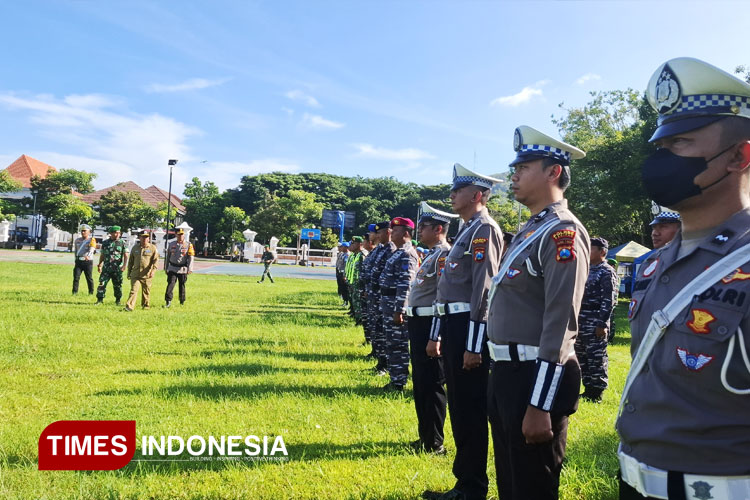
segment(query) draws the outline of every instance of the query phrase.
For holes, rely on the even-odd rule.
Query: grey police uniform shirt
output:
[[[169,243],[167,249],[164,268],[168,272],[180,274],[187,274],[193,271],[194,256],[190,254],[195,252],[191,248],[192,244],[186,240],[181,244],[174,240]]]
[[[419,258],[415,248],[410,242],[405,242],[403,246],[397,249],[391,256],[386,263],[383,271],[381,280],[383,289],[395,289],[394,311],[383,311],[384,314],[389,313],[405,313],[406,300],[410,284],[417,272],[419,265]]]
[[[623,451],[642,462],[660,469],[711,475],[750,475],[750,394],[739,395],[729,391],[722,382],[722,370],[726,363],[726,382],[729,387],[742,390],[750,388],[750,367],[744,364],[740,343],[750,352],[750,261],[727,276],[718,276],[710,288],[696,296],[688,307],[680,312],[656,345],[641,373],[635,378],[618,424]],[[632,337],[631,354],[635,354],[644,336],[653,313],[666,305],[690,280],[730,252],[750,242],[750,209],[743,209],[711,232],[692,252],[679,259],[681,234],[640,266],[629,310]],[[729,358],[731,342],[734,346]]]
[[[563,364],[572,353],[578,330],[578,318],[589,270],[590,238],[584,226],[567,208],[567,200],[562,200],[548,206],[527,222],[510,244],[506,257],[520,244],[554,216],[560,220],[550,228],[519,255],[510,265],[503,280],[496,290],[489,308],[488,329],[489,340],[496,344],[514,343],[539,347],[538,359],[555,364]]]
[[[446,258],[451,247],[446,241],[442,241],[433,247],[428,255],[422,263],[417,272],[415,277],[412,281],[408,296],[408,306],[415,308],[420,307],[431,307],[435,301],[437,293],[438,281],[444,270]]]
[[[446,259],[444,271],[438,284],[437,303],[452,303],[457,302],[470,303],[470,325],[483,324],[487,321],[487,296],[492,277],[497,270],[502,252],[502,232],[485,207],[469,219],[458,233]],[[481,352],[485,337],[484,328],[477,328],[474,335],[468,335],[466,350],[475,353]]]

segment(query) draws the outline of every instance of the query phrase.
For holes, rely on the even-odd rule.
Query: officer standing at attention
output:
[[[408,325],[412,370],[413,393],[418,424],[419,439],[410,444],[418,452],[425,451],[437,454],[445,454],[444,439],[444,423],[446,415],[446,395],[444,387],[445,381],[443,358],[435,351],[432,356],[427,354],[427,346],[434,321],[433,305],[436,300],[438,281],[443,272],[450,245],[445,241],[450,222],[456,215],[437,210],[422,201],[421,214],[418,225],[420,242],[429,248],[429,252],[419,268],[409,291],[406,311],[408,318]]]
[[[273,279],[270,272],[270,266],[276,261],[276,257],[275,253],[271,250],[270,245],[264,245],[264,249],[263,253],[261,257],[261,261],[264,266],[264,270],[262,274],[261,278],[257,283],[262,283],[265,279],[267,275],[271,283],[275,283]]]
[[[80,276],[82,272],[84,273],[88,288],[89,295],[93,295],[94,285],[92,274],[93,266],[93,256],[97,247],[97,243],[91,234],[91,226],[84,224],[80,227],[81,236],[74,241],[75,261],[74,267],[72,292],[75,296],[78,292]]]
[[[632,336],[633,362],[625,385],[617,426],[621,441],[619,456],[621,468],[620,498],[626,500],[648,498],[737,500],[750,498],[750,364],[747,353],[750,348],[750,134],[750,85],[717,68],[693,58],[675,58],[661,65],[651,77],[646,98],[658,112],[658,126],[651,139],[659,148],[642,164],[642,179],[646,192],[658,204],[680,212],[683,227],[672,242],[655,253],[640,266],[629,312]]]
[[[450,194],[452,209],[464,220],[464,225],[457,235],[447,258],[444,273],[438,283],[436,308],[440,318],[439,333],[434,330],[430,340],[440,340],[445,365],[449,411],[456,449],[453,472],[457,480],[453,489],[442,494],[425,492],[425,498],[456,499],[485,499],[488,491],[487,462],[488,433],[487,414],[487,382],[489,363],[486,340],[487,295],[492,276],[496,272],[502,251],[502,231],[490,216],[486,207],[491,187],[500,180],[475,173],[456,163],[453,170],[453,183]]]
[[[392,242],[397,248],[386,262],[380,279],[381,291],[381,309],[386,337],[387,364],[390,377],[390,381],[384,388],[385,390],[402,391],[408,379],[409,353],[409,339],[407,326],[405,321],[406,305],[406,300],[410,285],[419,267],[419,260],[416,250],[411,241],[415,226],[411,219],[396,216],[390,223],[392,230],[391,238]]]
[[[165,259],[164,269],[167,274],[168,283],[165,294],[165,307],[169,308],[171,304],[175,282],[179,282],[179,296],[180,304],[183,305],[186,299],[186,283],[188,275],[193,272],[193,264],[195,253],[192,243],[185,240],[185,236],[184,229],[177,229],[176,233],[176,239],[168,244]]]
[[[105,296],[107,283],[111,280],[113,287],[116,305],[120,305],[120,301],[122,296],[122,273],[125,269],[128,261],[128,250],[124,241],[120,239],[121,231],[121,227],[116,225],[108,227],[109,239],[102,242],[100,257],[98,265],[98,272],[100,273],[97,291],[97,300],[96,305],[101,305]]]
[[[668,211],[662,211],[650,222],[652,242],[655,250],[663,247],[671,241],[672,241],[681,227],[681,218],[679,213]]]
[[[384,330],[383,317],[381,306],[380,279],[385,264],[392,254],[396,249],[395,245],[391,240],[391,236],[390,221],[385,221],[377,223],[375,229],[382,247],[375,258],[370,268],[371,291],[373,307],[373,322],[372,339],[373,349],[377,360],[377,364],[374,368],[375,373],[380,376],[386,375],[388,366],[387,359],[386,334]]]
[[[360,236],[353,236],[348,248],[350,253],[345,266],[345,283],[351,303],[354,318],[357,325],[362,324],[362,306],[361,297],[359,291],[359,280],[362,262],[368,252],[361,248],[364,239]]]
[[[360,287],[363,297],[363,305],[365,345],[372,342],[372,338],[374,329],[375,315],[373,300],[373,294],[371,276],[371,267],[377,255],[384,247],[380,244],[376,229],[376,224],[372,223],[368,225],[368,239],[370,242],[370,252],[363,262],[360,274]],[[376,357],[374,343],[372,349],[366,357]]]
[[[342,242],[338,246],[338,253],[335,266],[338,289],[338,294],[342,300],[342,306],[349,306],[349,296],[347,288],[345,269],[349,254],[349,247]]]
[[[139,290],[141,290],[141,304],[144,310],[150,308],[150,291],[153,278],[156,272],[159,257],[157,247],[150,242],[150,232],[143,230],[138,233],[139,240],[133,247],[131,253],[131,257],[128,263],[128,271],[127,276],[131,281],[131,287],[129,296],[124,310],[130,312],[134,310]]]
[[[495,277],[490,292],[488,328],[490,356],[493,360],[488,393],[488,410],[492,431],[499,498],[518,500],[558,499],[559,478],[566,445],[568,417],[577,410],[581,376],[574,350],[580,307],[589,270],[590,238],[582,224],[568,209],[564,193],[570,182],[570,160],[584,158],[585,152],[526,126],[515,129],[514,146],[517,155],[512,164],[511,188],[517,200],[529,208],[532,216],[514,238]]]
[[[605,260],[608,249],[608,243],[604,238],[596,237],[590,239],[591,252],[589,272],[579,315],[579,331],[575,343],[575,352],[581,368],[584,392],[581,396],[585,399],[594,402],[600,402],[608,383],[608,358],[607,354],[608,332],[616,301],[615,278],[615,271]]]

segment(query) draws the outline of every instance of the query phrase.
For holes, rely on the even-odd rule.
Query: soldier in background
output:
[[[487,460],[488,434],[487,409],[487,381],[489,365],[486,341],[487,295],[492,276],[496,272],[502,251],[502,233],[496,222],[491,218],[486,207],[492,186],[500,180],[473,172],[456,163],[453,170],[453,183],[450,194],[452,209],[465,221],[447,257],[444,273],[439,280],[436,306],[440,319],[440,330],[431,334],[431,340],[441,340],[441,350],[444,357],[449,411],[456,449],[453,472],[457,480],[453,489],[445,493],[425,492],[425,497],[444,500],[463,499],[485,499],[488,491]]]
[[[133,246],[128,264],[127,278],[131,280],[131,287],[129,296],[125,307],[125,311],[132,312],[137,301],[139,289],[141,292],[141,304],[143,309],[150,309],[150,291],[153,278],[156,272],[159,257],[157,247],[150,242],[150,232],[143,230],[138,233],[138,242]]]
[[[603,238],[595,237],[590,240],[591,247],[589,272],[579,314],[578,336],[575,342],[575,350],[581,369],[584,392],[581,396],[585,399],[594,402],[600,402],[604,391],[608,384],[608,362],[607,349],[609,329],[616,302],[616,273],[605,259],[608,249],[608,242]]]
[[[660,212],[650,223],[652,240],[655,250],[663,247],[672,241],[681,228],[681,217],[679,213],[665,210]]]
[[[404,316],[406,312],[406,299],[410,284],[419,266],[419,259],[415,249],[411,242],[411,238],[414,231],[414,223],[410,218],[396,217],[390,223],[392,232],[391,236],[392,244],[397,248],[385,263],[380,279],[381,290],[381,310],[386,338],[387,366],[391,381],[384,387],[385,390],[402,391],[408,379],[409,353],[409,342],[408,331]]]
[[[264,245],[264,251],[261,257],[261,261],[264,266],[264,270],[262,274],[261,278],[257,283],[262,283],[267,275],[271,283],[275,283],[273,279],[270,272],[270,267],[277,259],[275,252],[271,251],[270,245]]]
[[[116,305],[120,305],[120,301],[122,296],[122,274],[126,267],[128,260],[128,249],[124,241],[120,239],[121,231],[121,227],[116,225],[108,227],[109,239],[102,242],[100,257],[98,265],[98,272],[100,273],[97,291],[97,300],[96,305],[101,305],[105,296],[107,283],[111,280],[112,282],[115,301]]]
[[[91,227],[84,223],[80,228],[81,236],[74,241],[75,261],[73,275],[73,283],[72,292],[75,296],[78,292],[80,276],[82,272],[84,273],[88,288],[89,295],[92,295],[94,291],[94,283],[92,274],[93,268],[93,257],[97,247],[97,243],[91,232]]]
[[[186,299],[186,283],[188,275],[193,272],[193,266],[195,251],[192,243],[185,240],[185,234],[183,229],[177,229],[176,233],[176,239],[168,244],[165,259],[164,268],[167,275],[167,286],[165,294],[165,307],[170,308],[173,297],[173,290],[176,282],[179,282],[179,296],[180,304],[183,305]]]
[[[363,345],[370,344],[372,340],[373,320],[371,293],[370,270],[374,258],[381,249],[375,229],[375,224],[372,223],[368,225],[367,237],[365,241],[365,247],[369,252],[364,258],[361,265],[358,285],[360,294],[362,298],[362,321],[365,339]],[[366,357],[375,357],[374,346]]]
[[[429,251],[417,272],[409,291],[406,312],[408,319],[408,325],[412,370],[413,393],[418,425],[419,439],[410,444],[418,452],[425,451],[441,455],[447,453],[444,444],[444,423],[446,415],[446,404],[445,379],[443,359],[436,344],[428,354],[428,346],[431,328],[439,328],[439,320],[433,315],[433,305],[436,299],[438,282],[444,270],[445,263],[450,246],[445,242],[450,222],[456,216],[433,208],[423,201],[419,225],[419,237],[421,242],[428,247]]]
[[[396,247],[391,240],[390,221],[384,221],[376,224],[375,228],[381,247],[377,255],[375,256],[371,265],[369,275],[370,279],[372,307],[371,312],[373,316],[372,325],[372,343],[377,362],[374,368],[375,373],[380,376],[386,375],[388,366],[387,359],[386,337],[383,324],[383,319],[381,307],[380,279],[384,265],[396,249]]]
[[[577,410],[580,387],[580,370],[574,351],[578,316],[589,267],[589,236],[581,223],[568,209],[564,193],[570,182],[570,161],[585,157],[584,152],[527,126],[520,126],[514,132],[514,149],[517,155],[512,164],[511,188],[517,200],[529,208],[532,216],[515,237],[493,282],[490,292],[488,330],[490,355],[493,361],[488,393],[499,498],[514,500],[558,499],[559,481],[567,438],[568,417]]]

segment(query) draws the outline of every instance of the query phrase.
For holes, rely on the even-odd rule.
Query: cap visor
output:
[[[722,119],[726,116],[695,116],[693,117],[685,118],[668,122],[663,124],[657,128],[653,135],[649,140],[650,143],[660,139],[682,133],[702,128]]]

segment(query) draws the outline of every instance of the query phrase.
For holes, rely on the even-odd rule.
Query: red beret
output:
[[[414,223],[411,219],[402,217],[397,217],[392,220],[390,224],[392,228],[398,226],[405,226],[412,229],[416,228]]]

